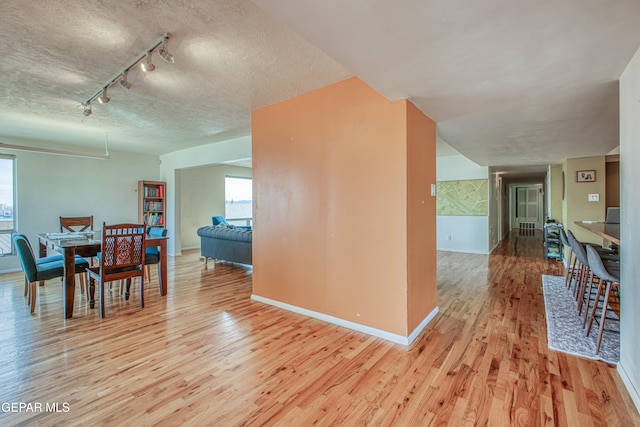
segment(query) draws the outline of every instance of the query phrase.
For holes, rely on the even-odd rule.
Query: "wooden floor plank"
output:
[[[438,314],[410,348],[262,304],[251,300],[252,269],[230,263],[204,264],[196,251],[187,251],[169,262],[169,295],[160,297],[155,277],[146,287],[144,310],[138,307],[135,295],[127,302],[114,290],[108,293],[107,316],[104,320],[77,295],[73,319],[62,319],[61,281],[53,280],[39,289],[37,312],[31,315],[23,297],[23,274],[15,273],[0,276],[0,318],[5,331],[0,337],[0,401],[11,404],[57,404],[67,412],[0,410],[0,425],[214,425],[219,426],[298,425],[503,425],[507,426],[640,425],[640,418],[613,366],[552,351],[547,348],[545,308],[541,285],[541,274],[563,275],[561,264],[544,259],[541,236],[511,234],[491,255],[438,253]]]

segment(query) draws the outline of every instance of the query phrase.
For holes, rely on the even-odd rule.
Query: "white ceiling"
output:
[[[108,134],[109,148],[160,154],[250,133],[250,110],[356,75],[390,99],[407,98],[438,123],[438,137],[480,165],[500,166],[559,164],[564,158],[606,154],[618,145],[618,78],[640,44],[640,2],[636,0],[482,0],[349,0],[283,0],[145,1],[49,0],[45,2],[1,0],[0,15],[0,141],[15,144],[67,144],[100,151]],[[157,69],[152,73],[131,72],[132,90],[113,87],[109,104],[94,106],[92,116],[84,117],[78,106],[165,32],[172,33],[168,48],[177,60],[173,65],[155,58]]]

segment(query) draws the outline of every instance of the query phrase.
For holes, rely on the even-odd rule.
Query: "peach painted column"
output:
[[[255,111],[252,116],[252,137],[254,188],[253,295],[407,337],[416,318],[435,309],[435,202],[424,200],[429,183],[419,183],[435,174],[435,124],[405,100],[391,102],[358,79],[352,78]]]

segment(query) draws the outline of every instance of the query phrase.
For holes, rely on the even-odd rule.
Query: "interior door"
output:
[[[542,228],[541,221],[542,205],[540,186],[515,186],[513,193],[514,203],[513,228],[521,228],[521,224],[533,224],[533,228]]]

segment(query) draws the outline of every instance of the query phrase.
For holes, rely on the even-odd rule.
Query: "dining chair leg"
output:
[[[140,308],[144,308],[144,275],[142,276],[140,276],[140,288],[139,292],[140,296]]]
[[[100,316],[101,318],[105,318],[105,291],[104,286],[105,288],[105,284],[101,279],[99,284],[100,292],[99,299],[100,297],[99,304]]]
[[[124,282],[124,294],[125,300],[128,300],[130,295],[131,279],[132,278],[126,278]]]
[[[77,276],[78,280],[77,281],[80,287],[80,291],[83,296],[85,295],[85,286],[86,288],[85,279],[85,273],[79,273]]]
[[[89,277],[89,280],[87,292],[87,297],[89,305],[89,308],[93,309],[95,306],[95,280],[93,277]]]
[[[27,278],[26,275],[24,280],[25,282],[24,292],[24,296],[27,297],[29,293],[29,283]]]
[[[37,288],[36,283],[35,281],[30,283],[30,293],[29,298],[30,308],[30,312],[33,313],[35,312],[35,308],[37,295]]]
[[[160,263],[158,263],[157,266],[157,273],[159,290],[162,295],[162,284],[160,278],[161,280],[161,271],[162,267]]]

